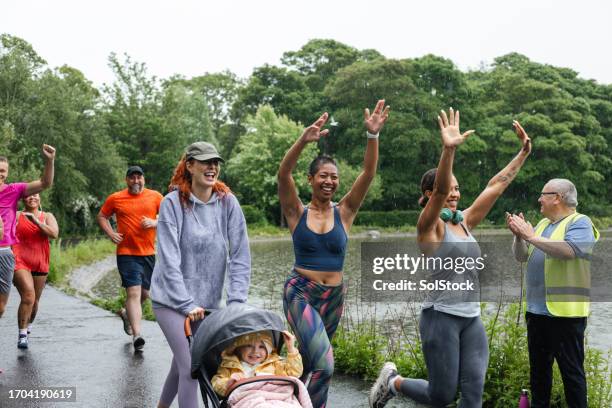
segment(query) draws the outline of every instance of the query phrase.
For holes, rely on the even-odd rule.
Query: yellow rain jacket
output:
[[[254,375],[271,375],[301,377],[303,370],[302,358],[298,351],[294,353],[288,353],[286,359],[281,358],[273,348],[271,336],[265,332],[258,332],[241,336],[229,347],[222,354],[222,361],[215,376],[211,379],[213,388],[218,395],[225,396],[227,389],[227,384],[232,374],[241,374],[246,378],[248,378],[239,358],[234,353],[235,349],[241,346],[254,343],[259,341],[263,341],[268,351],[268,357],[254,369]]]

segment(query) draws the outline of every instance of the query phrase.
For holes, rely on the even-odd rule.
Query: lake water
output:
[[[345,262],[345,281],[349,286],[345,315],[350,321],[374,317],[383,331],[395,331],[400,321],[404,332],[408,335],[415,332],[415,321],[412,317],[418,314],[419,308],[418,303],[397,302],[362,302],[360,286],[361,270],[361,251],[362,243],[373,242],[385,242],[390,245],[412,247],[415,241],[413,236],[394,237],[377,239],[363,238],[351,238]],[[282,304],[281,295],[284,282],[294,262],[292,243],[289,239],[257,240],[251,243],[252,261],[252,276],[249,294],[249,302],[258,306],[282,312]],[[510,292],[518,292],[521,270],[519,264],[513,260],[510,251],[512,238],[509,233],[484,232],[475,234],[476,239],[482,243],[483,251],[495,252],[496,270],[503,270],[504,290]],[[606,351],[612,346],[612,302],[593,302],[587,330],[587,338],[590,345]],[[103,297],[116,296],[120,286],[118,273],[114,271],[106,275],[94,289],[95,294]],[[609,257],[612,253],[612,234],[608,231],[603,234],[596,248],[597,253]],[[597,268],[598,272],[612,275],[607,258],[603,264],[600,258]],[[487,277],[483,279],[491,284],[491,278]],[[489,309],[494,309],[495,305],[492,301]]]

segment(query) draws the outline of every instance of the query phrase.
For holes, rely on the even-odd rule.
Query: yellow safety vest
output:
[[[587,317],[590,309],[590,290],[591,286],[590,265],[591,248],[585,258],[575,258],[568,260],[557,259],[545,254],[544,272],[545,276],[546,304],[549,311],[553,316],[566,317]],[[575,212],[561,220],[555,228],[549,238],[550,240],[563,242],[569,225],[573,222],[586,216]],[[545,218],[538,223],[535,229],[536,236],[541,236],[546,227],[550,224],[550,220]],[[596,243],[601,233],[592,225]],[[533,244],[528,247],[529,262],[535,248]]]

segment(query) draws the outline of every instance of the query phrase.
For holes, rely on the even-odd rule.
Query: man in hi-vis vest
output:
[[[527,303],[526,316],[530,365],[530,378],[532,397],[532,408],[550,407],[553,360],[557,361],[562,376],[567,404],[572,408],[587,408],[587,387],[584,369],[584,335],[589,308],[590,278],[590,261],[593,247],[600,235],[588,217],[577,212],[577,192],[573,183],[565,179],[551,179],[543,188],[538,200],[544,218],[534,228],[524,220],[522,213],[518,215],[507,214],[507,225],[514,234],[513,253],[518,261],[527,262],[526,285],[526,297]]]

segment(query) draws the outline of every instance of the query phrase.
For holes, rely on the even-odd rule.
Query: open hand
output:
[[[297,351],[295,347],[295,340],[296,340],[295,336],[288,331],[283,331],[282,333],[287,350],[290,353],[294,353]]]
[[[520,141],[521,141],[522,145],[521,153],[528,155],[530,154],[532,146],[531,144],[531,140],[523,128],[518,121],[514,120],[513,122],[513,126]]]
[[[475,130],[469,130],[461,134],[459,128],[460,116],[458,111],[454,112],[453,107],[449,108],[449,113],[448,118],[443,109],[437,119],[439,124],[443,145],[445,147],[455,147],[463,143]]]
[[[370,112],[368,108],[365,108],[364,113],[364,123],[366,128],[369,133],[374,135],[379,133],[387,119],[389,115],[390,106],[385,106],[385,100],[379,100],[376,105],[372,114],[370,116]]]
[[[313,124],[306,128],[301,136],[301,138],[305,143],[314,142],[318,141],[321,137],[326,137],[330,130],[326,130],[320,131],[327,121],[328,117],[328,112],[324,112]]]

